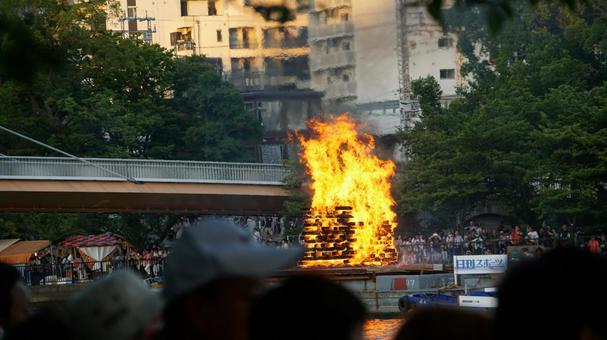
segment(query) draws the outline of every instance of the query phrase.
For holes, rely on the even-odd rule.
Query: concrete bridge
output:
[[[235,214],[270,214],[279,212],[288,194],[282,183],[288,169],[282,165],[268,164],[156,160],[87,158],[82,161],[72,158],[50,157],[16,157],[2,156],[0,160],[0,212],[97,212],[101,213],[124,212]]]

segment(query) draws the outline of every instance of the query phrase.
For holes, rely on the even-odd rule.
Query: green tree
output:
[[[222,80],[220,76],[212,66],[207,63],[200,57],[175,60],[175,65],[172,107],[178,112],[180,117],[179,130],[183,132],[178,149],[180,158],[213,160],[220,161],[254,161],[256,157],[256,146],[262,137],[262,128],[259,122],[249,113],[245,111],[242,98],[237,90],[230,84]]]
[[[104,28],[107,16],[116,5],[112,0],[95,0],[73,4],[51,0],[4,0],[0,5],[0,124],[79,156],[207,160],[224,161],[255,161],[255,146],[261,138],[261,125],[244,108],[243,100],[235,88],[222,80],[216,70],[199,57],[180,59],[156,45],[147,44],[136,38],[125,38]],[[124,235],[134,244],[143,245],[151,234],[163,239],[180,217],[168,215],[121,214],[0,214],[0,237],[47,238],[54,241],[76,233],[99,233],[109,231]],[[3,132],[0,141],[0,153],[11,155],[55,155],[48,150]],[[37,42],[31,48],[48,50],[52,60],[41,54],[39,60],[30,60],[31,53],[23,51],[16,29],[4,30],[9,24],[19,28],[28,41]],[[24,53],[24,60],[31,64],[27,73],[14,72],[15,53]]]
[[[311,196],[310,192],[306,190],[306,183],[309,179],[307,175],[305,166],[300,159],[291,160],[286,163],[289,169],[289,173],[285,179],[285,186],[289,193],[289,197],[285,202],[283,208],[283,213],[287,216],[298,217],[303,216],[306,210],[310,208]]]
[[[437,108],[432,82],[420,81],[413,86],[419,96],[423,114],[422,122],[404,134],[403,139],[409,146],[410,160],[403,168],[399,199],[401,212],[412,214],[428,212],[441,223],[461,222],[474,207],[488,202],[499,206],[511,219],[533,223],[544,221],[551,223],[570,222],[586,225],[605,225],[605,184],[607,180],[605,157],[605,64],[604,54],[607,23],[604,4],[596,1],[582,6],[575,12],[566,11],[555,5],[534,8],[518,7],[512,21],[507,23],[499,35],[494,36],[472,16],[458,19],[466,22],[460,43],[469,63],[462,68],[472,80],[469,87],[460,90],[462,97],[447,108]],[[481,62],[472,52],[480,44],[489,53],[491,62]],[[452,27],[464,28],[460,23]]]

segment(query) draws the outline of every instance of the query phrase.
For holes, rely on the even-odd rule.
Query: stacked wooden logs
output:
[[[306,251],[301,261],[302,266],[325,265],[347,265],[353,254],[353,250],[350,245],[354,241],[355,223],[351,221],[352,217],[350,207],[336,207],[334,211],[324,216],[311,212],[307,212],[302,234],[303,240],[306,247]]]
[[[324,216],[310,211],[306,215],[302,236],[306,249],[300,264],[305,267],[310,266],[343,266],[350,265],[354,252],[352,245],[356,240],[355,235],[356,223],[352,221],[351,207],[340,206]],[[397,258],[396,250],[393,244],[392,229],[390,223],[386,221],[382,225],[381,229],[377,232],[377,236],[383,246],[381,250],[375,254],[370,254],[367,263],[375,265],[382,265],[396,262]],[[363,222],[359,222],[359,228],[364,226]]]

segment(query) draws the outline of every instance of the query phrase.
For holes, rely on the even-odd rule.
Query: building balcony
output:
[[[313,11],[317,12],[320,11],[328,9],[338,8],[343,7],[351,7],[351,0],[315,0],[314,2],[314,6]]]
[[[310,68],[313,72],[328,69],[351,66],[355,64],[355,57],[353,51],[339,51],[339,52],[328,54],[311,54],[309,58],[310,62]]]
[[[230,49],[256,49],[260,46],[259,45],[257,41],[246,40],[242,41],[232,41],[234,40],[230,41]]]
[[[301,48],[308,47],[308,45],[307,36],[303,39],[298,38],[296,39],[272,40],[265,40],[264,43],[264,48]]]
[[[308,28],[309,36],[310,41],[316,41],[320,40],[353,35],[353,24],[350,22],[342,22],[344,23],[332,24],[328,24],[315,26],[311,26]]]
[[[344,98],[350,98],[356,96],[356,82],[351,81],[349,82],[341,82],[333,83],[327,86],[325,93],[324,99],[330,100]]]
[[[171,46],[177,51],[187,51],[194,50],[196,44],[191,40],[179,40],[173,45]]]
[[[261,71],[234,71],[229,73],[224,73],[224,79],[236,87],[239,91],[244,92],[273,89],[296,88],[309,88],[309,80],[293,75],[268,74],[268,73]]]

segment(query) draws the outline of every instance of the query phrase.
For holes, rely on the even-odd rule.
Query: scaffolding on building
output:
[[[395,7],[397,29],[396,32],[396,39],[398,79],[399,108],[401,124],[401,127],[406,130],[410,129],[413,125],[414,117],[417,117],[419,106],[411,91],[411,87],[409,67],[409,53],[407,36],[406,17],[407,13],[406,0],[395,0],[396,8]]]
[[[141,34],[144,41],[150,43],[152,42],[153,38],[152,34],[156,32],[156,25],[151,24],[157,20],[153,17],[149,17],[146,10],[145,17],[130,17],[123,13],[123,16],[119,18],[121,28],[120,32],[126,37],[130,36],[132,34]],[[142,30],[133,30],[129,27],[128,23],[133,21],[138,22],[146,22],[146,29]]]

